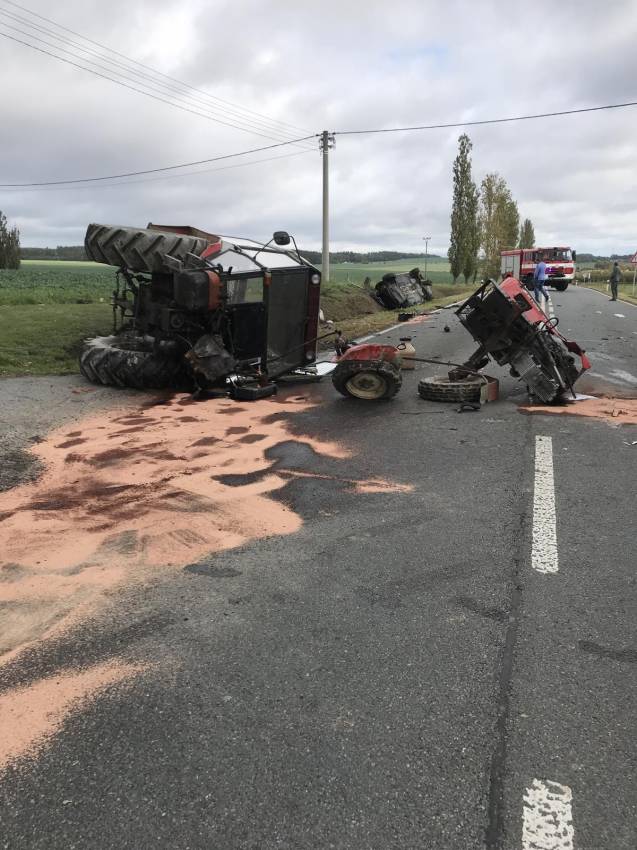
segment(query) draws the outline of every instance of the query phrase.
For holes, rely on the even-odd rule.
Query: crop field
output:
[[[330,264],[330,283],[335,284],[351,283],[361,285],[366,277],[370,277],[373,284],[379,282],[384,274],[391,272],[407,272],[417,266],[424,275],[424,259],[415,257],[395,261],[381,262],[366,264],[350,263]],[[446,259],[438,258],[429,258],[427,265],[427,276],[434,284],[452,284],[453,280],[449,270],[449,265]]]
[[[115,284],[115,268],[90,262],[22,260],[20,270],[0,270],[0,305],[24,305],[90,303],[108,302]]]

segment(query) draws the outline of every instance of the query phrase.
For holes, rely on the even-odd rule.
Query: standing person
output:
[[[618,293],[618,285],[620,281],[622,274],[617,261],[615,261],[610,275],[611,295],[610,301],[617,301]]]
[[[541,258],[534,269],[534,296],[536,301],[540,304],[540,295],[543,295],[547,302],[550,300],[549,295],[546,289],[546,281],[547,277],[546,270],[546,263]]]

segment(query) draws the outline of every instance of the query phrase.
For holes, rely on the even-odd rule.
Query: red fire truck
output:
[[[501,252],[501,272],[503,276],[508,273],[522,282],[529,289],[533,289],[533,276],[536,265],[542,259],[546,264],[547,284],[559,291],[563,291],[567,289],[569,283],[574,280],[575,270],[576,252],[569,247],[534,247],[505,250]]]

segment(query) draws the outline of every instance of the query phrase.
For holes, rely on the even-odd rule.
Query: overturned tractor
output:
[[[125,387],[190,389],[207,388],[229,380],[262,384],[315,362],[321,277],[319,271],[294,251],[285,249],[291,242],[289,235],[279,230],[266,245],[244,239],[239,243],[190,227],[150,225],[145,229],[90,224],[85,239],[86,254],[93,260],[117,267],[116,287],[113,293],[113,335],[87,340],[80,354],[80,371],[91,382]]]

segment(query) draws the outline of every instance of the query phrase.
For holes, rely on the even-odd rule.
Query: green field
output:
[[[109,301],[115,282],[115,268],[90,262],[22,260],[20,270],[0,270],[0,305],[71,304],[76,303],[97,303]]]
[[[330,269],[330,284],[352,283],[361,285],[366,277],[370,277],[373,285],[381,280],[383,275],[389,272],[407,272],[415,267],[419,267],[424,276],[424,258],[407,258],[398,261],[382,262],[366,264],[351,263],[331,264]],[[427,276],[434,284],[452,284],[453,280],[449,270],[449,264],[446,259],[438,258],[429,258],[427,265]]]
[[[0,376],[61,374],[77,372],[77,353],[84,338],[111,333],[112,327],[111,295],[115,282],[115,268],[83,261],[25,260],[19,270],[0,270]],[[336,264],[331,267],[331,282],[323,286],[322,305],[327,318],[339,323],[345,332],[352,337],[395,323],[395,313],[384,311],[360,287],[368,275],[375,285],[387,271],[402,272],[418,266],[424,271],[422,259],[407,259],[390,263],[354,264]],[[431,307],[460,298],[467,290],[462,286],[453,287],[447,261],[431,259],[428,264],[428,276],[433,282],[436,299],[426,306]]]

